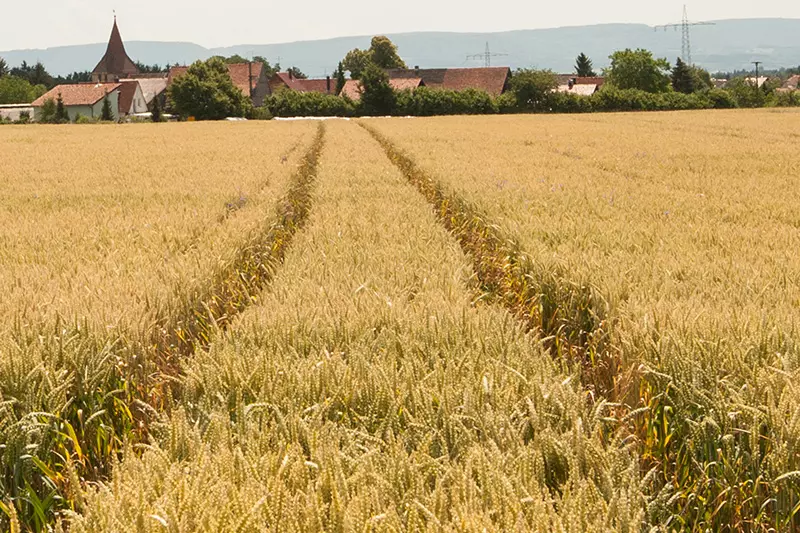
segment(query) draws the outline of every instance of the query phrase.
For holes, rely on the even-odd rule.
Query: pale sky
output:
[[[0,0],[0,50],[48,47],[107,42],[115,8],[124,40],[189,41],[209,48],[240,44],[267,44],[345,36],[424,31],[453,31],[480,32],[544,28],[618,22],[644,23],[651,25],[680,21],[684,0],[572,0],[564,1],[520,0],[503,2],[470,0],[405,0],[398,2],[380,2],[373,0],[288,0],[226,0],[214,3],[201,0],[159,0],[155,2],[108,0],[43,0],[35,4],[19,0]],[[692,0],[688,6],[691,20],[710,20],[771,17],[800,18],[800,0]]]

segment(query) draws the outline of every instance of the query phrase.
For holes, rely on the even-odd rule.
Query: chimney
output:
[[[250,89],[250,93],[251,99],[254,94],[253,81],[252,61],[248,61],[249,76],[248,80]]]
[[[293,73],[291,69],[289,69],[288,72],[289,79],[292,80],[293,78]]]
[[[419,77],[419,73],[420,67],[417,65],[416,64],[414,68],[415,72],[415,74],[418,78]]]
[[[327,93],[330,94],[331,92],[331,78],[332,77],[328,76],[326,78],[327,89]]]

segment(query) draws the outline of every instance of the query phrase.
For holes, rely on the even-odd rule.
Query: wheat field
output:
[[[765,110],[576,116],[452,117],[353,121],[2,128],[0,132],[3,303],[0,328],[0,527],[15,531],[549,531],[790,531],[800,527],[800,357],[796,340],[800,306],[798,114]]]

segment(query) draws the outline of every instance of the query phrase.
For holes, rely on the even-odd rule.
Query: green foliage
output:
[[[593,68],[593,64],[590,58],[586,54],[582,53],[576,58],[576,66],[575,66],[577,77],[595,77],[596,74]]]
[[[7,62],[1,57],[0,58],[0,78],[4,77],[5,76],[9,73],[9,70]]]
[[[281,67],[279,63],[272,65],[270,63],[265,57],[261,56],[254,56],[252,61],[263,63],[266,75],[269,80],[272,76],[276,73],[281,71]]]
[[[10,74],[17,77],[25,79],[32,85],[43,85],[49,90],[55,86],[55,81],[52,76],[48,73],[44,66],[41,62],[38,62],[33,66],[28,65],[25,61],[18,67],[11,69]]]
[[[151,65],[147,65],[139,61],[134,62],[141,73],[163,73],[169,70],[164,68],[157,64]]]
[[[297,67],[293,66],[286,70],[293,76],[291,77],[293,77],[297,79],[306,79],[309,77],[304,73]]]
[[[45,86],[33,86],[26,79],[11,75],[0,77],[0,104],[8,104],[31,103],[46,92]]]
[[[232,83],[226,64],[218,58],[212,58],[205,62],[199,61],[190,66],[185,75],[181,76],[172,83],[168,91],[168,96],[173,109],[184,118],[193,117],[197,120],[219,120],[229,117],[245,117],[251,112],[252,102]]]
[[[354,49],[347,53],[342,62],[345,69],[350,72],[351,79],[359,79],[364,71],[371,62],[370,56],[369,52],[358,49]]]
[[[58,123],[69,123],[70,121],[69,115],[67,110],[63,102],[62,96],[59,92],[56,103],[56,116],[55,118]]]
[[[57,119],[57,106],[55,100],[50,98],[43,102],[38,115],[38,122],[47,124],[51,124],[56,123]]]
[[[83,125],[88,124],[96,124],[97,120],[91,117],[86,116],[79,114],[75,116],[75,124],[79,124]]]
[[[339,62],[337,69],[335,73],[336,85],[336,95],[340,95],[346,83],[345,71],[344,67],[343,62]]]
[[[152,122],[158,123],[162,121],[162,112],[161,107],[160,96],[157,95],[153,100],[151,114]]]
[[[752,108],[761,107],[765,104],[766,96],[762,90],[756,86],[756,84],[744,78],[741,77],[732,79],[727,83],[726,90],[732,95],[737,107],[746,108]]]
[[[670,66],[666,59],[655,59],[650,51],[642,49],[633,50],[627,49],[622,51],[617,51],[610,56],[611,66],[606,70],[607,82],[621,89],[636,89],[652,93],[660,93],[670,90],[670,78],[668,74]]]
[[[384,36],[376,36],[372,38],[370,49],[366,50],[355,49],[350,51],[345,57],[342,63],[345,69],[349,71],[352,79],[360,79],[363,73],[371,63],[380,68],[385,69],[406,68],[406,64],[399,56],[396,45],[388,38]]]
[[[487,92],[474,89],[469,89],[462,91],[455,91],[435,89],[421,87],[413,91],[406,90],[397,94],[397,114],[412,116],[463,115],[495,114],[499,111],[497,104]]]
[[[386,69],[407,68],[405,63],[398,54],[396,45],[387,37],[383,36],[375,36],[372,39],[369,51],[371,61],[380,68]]]
[[[390,84],[388,74],[382,69],[374,64],[369,64],[361,75],[362,94],[360,104],[363,113],[367,115],[390,115],[394,113],[396,104],[396,94]]]
[[[110,102],[110,100],[107,93],[104,98],[101,113],[101,120],[104,121],[109,121],[109,122],[114,120],[114,114]]]
[[[516,99],[516,106],[518,110],[540,112],[548,110],[553,92],[557,89],[558,85],[557,77],[552,71],[548,70],[521,69],[515,72],[511,80],[511,89]]]
[[[696,91],[695,80],[691,67],[685,63],[678,57],[676,63],[672,71],[671,82],[674,90],[685,94],[690,94]]]
[[[715,88],[712,88],[704,92],[705,97],[709,100],[713,109],[732,109],[737,107],[737,102],[731,93],[727,90]]]
[[[274,117],[292,117],[305,116],[322,117],[331,116],[347,117],[355,115],[355,106],[350,100],[342,97],[314,92],[302,92],[283,90],[269,96],[265,100],[264,106]]]

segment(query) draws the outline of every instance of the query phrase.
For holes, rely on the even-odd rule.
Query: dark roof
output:
[[[404,79],[415,78],[421,78],[423,84],[427,87],[459,91],[471,88],[481,90],[495,96],[502,94],[506,90],[511,71],[508,67],[484,67],[481,68],[418,69],[392,69],[388,71],[390,78],[400,78]]]
[[[138,74],[140,73],[139,69],[127,55],[115,18],[111,34],[106,53],[94,69],[92,74],[99,74],[106,73],[118,75],[122,77]]]
[[[120,82],[119,109],[121,115],[126,115],[130,113],[137,88],[140,86],[137,80]]]
[[[67,84],[57,86],[33,102],[30,106],[37,107],[41,107],[47,99],[56,101],[60,95],[65,106],[69,106],[94,105],[102,99],[108,94],[120,87],[120,83],[89,83],[85,84]]]
[[[593,85],[602,86],[605,82],[605,77],[600,76],[590,77],[580,77],[573,74],[559,74],[557,76],[559,85],[567,85],[571,82],[577,85]]]

